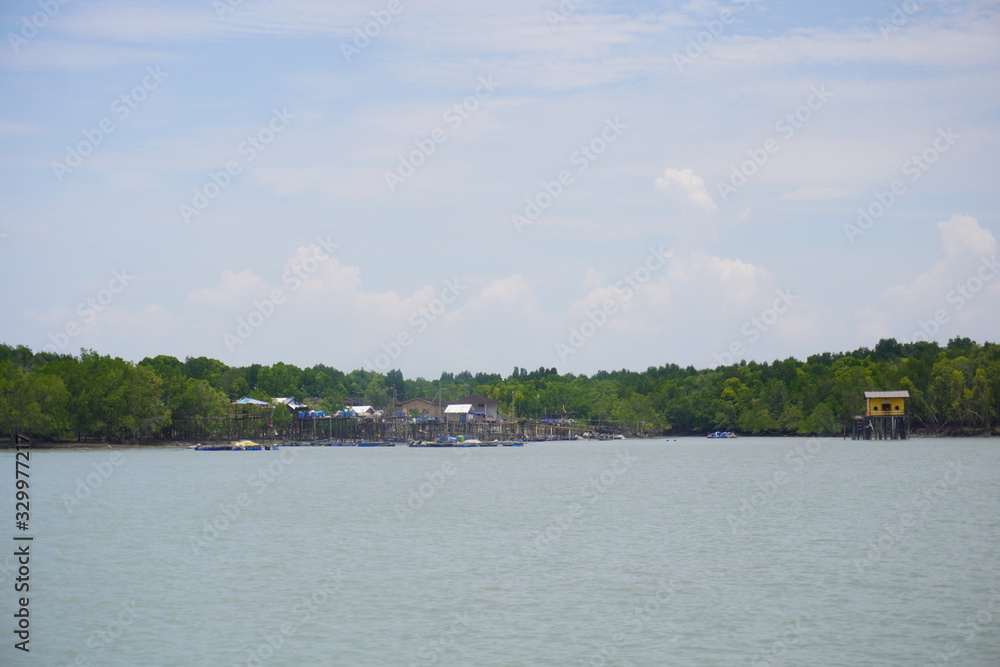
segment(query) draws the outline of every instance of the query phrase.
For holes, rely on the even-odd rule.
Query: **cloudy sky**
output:
[[[1000,2],[751,0],[678,2],[319,0],[7,1],[2,4],[0,59],[0,277],[4,286],[0,341],[75,354],[83,347],[135,361],[158,354],[213,357],[233,365],[282,362],[380,370],[399,367],[408,377],[464,370],[508,373],[516,366],[581,373],[675,363],[703,368],[744,358],[762,361],[874,345],[880,338],[1000,341],[999,189]]]

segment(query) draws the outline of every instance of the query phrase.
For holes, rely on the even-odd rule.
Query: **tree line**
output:
[[[381,373],[357,369],[347,373],[323,364],[305,368],[283,363],[234,367],[206,357],[175,358],[164,354],[135,363],[83,349],[78,356],[34,351],[24,346],[0,345],[0,429],[12,438],[18,433],[39,439],[117,442],[176,437],[191,420],[221,423],[235,399],[246,396],[264,400],[289,396],[332,414],[354,399],[394,415],[398,402],[415,397],[438,398],[445,403],[474,392],[497,400],[502,417],[516,419],[573,419],[580,423],[622,425],[652,433],[683,435],[728,430],[750,435],[840,435],[852,416],[864,411],[863,391],[904,389],[910,391],[909,412],[913,429],[927,433],[997,433],[1000,428],[1000,345],[954,337],[944,347],[934,342],[903,343],[883,338],[873,349],[861,348],[852,352],[815,354],[802,361],[792,358],[767,363],[743,362],[704,370],[670,364],[641,370],[600,371],[590,376],[558,373],[557,368],[515,369],[506,377],[496,373],[444,372],[438,379],[405,378],[399,369]],[[285,408],[274,411],[275,426],[293,419]]]

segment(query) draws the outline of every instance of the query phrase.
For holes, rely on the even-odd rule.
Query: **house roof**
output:
[[[292,409],[303,408],[308,407],[308,405],[303,403],[298,402],[294,397],[278,397],[272,400],[277,403],[280,403],[285,405]]]
[[[472,411],[472,404],[449,404],[445,409],[445,414],[466,414]]]
[[[265,401],[258,400],[248,397],[244,397],[233,402],[233,404],[246,405],[251,405],[270,406],[271,404]]]
[[[376,411],[369,405],[359,405],[355,406],[348,406],[348,409],[358,414],[364,414],[373,413]]]
[[[906,390],[899,390],[897,391],[865,391],[865,398],[909,398],[909,392]]]
[[[455,404],[464,404],[466,403],[476,405],[499,405],[499,401],[487,397],[479,394],[471,394],[456,400]]]
[[[427,403],[439,406],[445,403],[439,399],[433,399],[421,397],[415,397],[399,402],[400,405],[418,401]]]

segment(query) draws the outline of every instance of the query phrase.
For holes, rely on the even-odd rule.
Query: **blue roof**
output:
[[[267,406],[271,405],[270,403],[256,399],[248,397],[244,397],[234,402],[234,404],[241,404],[260,405]]]

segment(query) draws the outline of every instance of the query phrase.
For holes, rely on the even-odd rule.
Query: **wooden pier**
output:
[[[414,422],[409,419],[353,419],[331,418],[296,419],[284,435],[287,440],[311,440],[328,439],[344,442],[402,442],[435,440],[441,437],[458,436],[485,441],[540,440],[571,439],[587,431],[587,427],[578,425],[557,425],[534,421],[456,422],[444,422],[436,421]]]
[[[904,415],[898,416],[893,415],[887,416],[872,416],[858,415],[853,418],[852,435],[852,440],[908,440],[909,432],[908,418]]]
[[[428,421],[415,422],[408,418],[384,418],[374,419],[331,417],[294,418],[291,424],[284,428],[272,426],[270,416],[263,413],[237,414],[219,418],[204,418],[187,420],[171,434],[174,439],[203,442],[248,439],[258,441],[329,441],[345,443],[372,442],[398,443],[435,440],[441,437],[458,436],[489,442],[496,441],[533,441],[574,439],[580,437],[647,437],[651,435],[634,426],[602,424],[597,425],[557,423],[543,420],[460,422]]]

